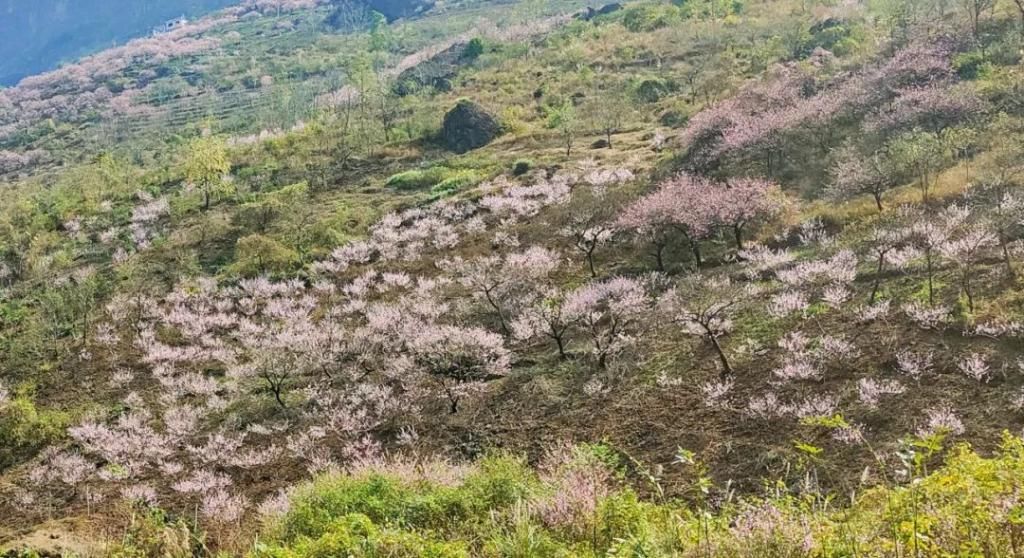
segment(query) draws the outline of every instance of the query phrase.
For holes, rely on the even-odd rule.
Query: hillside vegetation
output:
[[[1020,545],[1021,426],[1024,421],[1022,242],[1024,238],[1024,7],[990,0],[833,2],[641,1],[605,6],[579,1],[441,2],[411,18],[394,20],[355,3],[261,0],[226,9],[168,33],[141,39],[0,91],[0,545],[19,553],[133,556],[1016,556]]]
[[[135,36],[143,34],[173,18],[184,16],[193,17],[232,4],[227,0],[176,0],[157,2],[135,2],[112,0],[81,0],[74,2],[63,2],[56,0],[45,0],[37,2],[21,3],[16,7],[10,1],[4,9],[3,20],[0,26],[3,37],[0,41],[0,84],[13,84],[24,77],[54,67],[63,62],[72,62],[81,56],[110,46],[115,43],[122,43]]]

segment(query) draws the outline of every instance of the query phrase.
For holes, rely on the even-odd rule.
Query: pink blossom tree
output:
[[[711,206],[713,213],[713,221],[717,226],[729,229],[734,239],[737,250],[744,250],[743,237],[744,229],[758,220],[770,218],[778,213],[782,207],[781,192],[775,184],[765,180],[753,178],[738,178],[713,188],[707,193],[705,200],[693,200],[697,203],[705,202]]]
[[[983,216],[985,226],[995,235],[1008,277],[1012,278],[1016,276],[1010,246],[1014,239],[1019,238],[1024,220],[1024,201],[1014,183],[997,174],[984,174],[971,193],[971,204],[975,207],[978,214]]]
[[[575,324],[577,317],[568,315],[565,311],[565,295],[560,289],[550,288],[533,304],[524,309],[511,324],[511,329],[515,338],[521,341],[526,341],[540,337],[547,337],[556,344],[559,356],[563,360],[568,358],[567,347],[568,333]]]
[[[966,299],[969,311],[974,313],[975,307],[974,293],[972,280],[974,276],[977,263],[981,260],[988,248],[998,245],[998,240],[996,236],[984,228],[977,226],[973,226],[961,235],[947,242],[941,249],[942,256],[950,261],[957,267],[961,292]]]
[[[828,194],[837,199],[847,199],[853,196],[866,194],[871,195],[875,202],[879,212],[883,211],[883,194],[898,184],[898,175],[891,159],[884,149],[876,150],[872,153],[866,155],[849,145],[838,151],[831,173],[833,178]]]
[[[643,317],[650,308],[650,300],[645,287],[639,280],[623,277],[617,277],[603,281],[590,283],[568,294],[563,309],[564,317],[576,324],[576,328],[589,338],[592,346],[592,353],[595,357],[599,368],[605,368],[609,359],[621,353],[635,343],[637,334],[643,325]]]
[[[616,224],[619,229],[633,231],[653,244],[655,257],[660,270],[664,268],[663,253],[669,242],[668,232],[676,231],[686,238],[694,258],[695,265],[699,268],[702,264],[700,241],[708,237],[716,224],[716,215],[719,211],[718,197],[714,191],[717,187],[709,180],[684,173],[662,183],[656,190],[633,203],[618,217]]]
[[[560,259],[557,253],[541,247],[532,247],[524,251],[505,255],[496,255],[467,260],[457,257],[441,262],[440,267],[454,276],[457,281],[470,291],[473,297],[483,302],[497,316],[502,332],[507,336],[510,332],[509,323],[523,306],[527,306],[535,296],[537,286],[559,267]]]
[[[486,382],[501,378],[509,371],[511,354],[505,347],[501,336],[479,328],[470,328],[433,324],[425,324],[414,331],[408,331],[407,347],[411,357],[425,377],[435,382],[448,400],[450,414],[456,414],[459,409],[459,403],[466,395]]]
[[[713,348],[721,366],[720,374],[724,378],[732,375],[734,371],[722,343],[722,339],[733,331],[732,319],[738,307],[750,295],[747,291],[731,282],[727,277],[695,277],[685,281],[658,299],[657,306],[658,312],[669,320],[679,325],[684,333],[703,339]]]
[[[700,267],[702,262],[699,241],[709,235],[711,231],[710,216],[703,210],[688,202],[684,195],[696,193],[696,184],[683,179],[681,174],[680,180],[665,182],[654,192],[645,196],[628,207],[617,219],[616,226],[619,230],[631,231],[639,238],[649,242],[652,246],[658,270],[665,270],[664,251],[670,245],[673,231],[683,235],[690,247],[696,266]]]
[[[590,211],[584,210],[572,215],[569,222],[562,230],[562,234],[571,240],[573,248],[582,254],[590,274],[592,278],[598,278],[596,263],[596,253],[599,248],[608,244],[613,240],[614,230],[611,225],[604,222],[599,215]]]
[[[870,256],[875,260],[876,264],[872,289],[868,303],[873,304],[877,297],[890,255],[904,244],[905,239],[901,230],[882,226],[873,228],[867,241],[867,250]]]
[[[921,220],[913,224],[907,232],[908,238],[920,251],[924,260],[926,270],[929,305],[935,306],[935,288],[934,281],[936,260],[941,249],[948,240],[952,231],[940,221]]]

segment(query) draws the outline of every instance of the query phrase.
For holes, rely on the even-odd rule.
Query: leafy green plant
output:
[[[0,471],[28,455],[64,437],[64,430],[68,426],[69,418],[65,413],[38,408],[26,390],[20,390],[23,392],[6,402],[0,401]]]
[[[450,171],[446,168],[442,167],[431,167],[427,169],[418,169],[406,171],[393,175],[385,181],[385,185],[389,187],[404,191],[430,188],[445,180],[448,176]]]

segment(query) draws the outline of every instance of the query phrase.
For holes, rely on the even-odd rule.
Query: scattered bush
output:
[[[456,172],[435,185],[431,189],[431,195],[435,198],[440,198],[449,196],[464,188],[472,186],[480,182],[480,177],[475,171],[469,170],[462,170]]]
[[[131,513],[131,521],[122,537],[110,547],[107,555],[113,558],[140,558],[158,556],[166,558],[187,558],[199,555],[205,550],[202,538],[192,531],[184,520],[170,518],[164,511],[154,508]]]
[[[979,51],[971,51],[957,55],[954,60],[953,65],[958,75],[963,79],[970,80],[974,80],[982,77],[983,71],[987,64],[987,55]]]
[[[532,161],[527,159],[521,159],[516,161],[513,165],[512,171],[514,176],[522,176],[528,173],[534,166]]]
[[[646,79],[638,84],[635,91],[636,98],[643,103],[655,103],[659,101],[671,92],[671,86],[664,81],[657,79]]]
[[[441,182],[447,178],[449,170],[443,167],[432,167],[427,169],[406,171],[389,177],[385,182],[386,186],[400,190],[416,190],[429,188]]]
[[[233,272],[243,276],[250,277],[266,274],[276,274],[285,272],[293,268],[299,262],[299,256],[295,251],[276,240],[259,234],[254,234],[242,238],[237,241],[235,252],[235,262],[229,267]]]
[[[644,5],[632,6],[624,10],[622,20],[624,26],[630,31],[635,33],[652,31],[682,22],[681,9],[672,5],[664,5],[646,4]]]
[[[473,61],[480,57],[484,52],[485,48],[482,39],[478,38],[472,38],[466,46],[463,52],[463,57],[468,60]]]
[[[68,423],[68,417],[64,413],[39,409],[27,394],[21,394],[6,402],[0,401],[0,471],[44,447],[55,442],[63,436]]]

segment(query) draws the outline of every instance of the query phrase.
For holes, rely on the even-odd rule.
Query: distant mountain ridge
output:
[[[66,62],[144,34],[168,20],[182,16],[193,17],[235,4],[236,0],[0,0],[0,85],[13,85],[23,77],[46,71]]]
[[[182,16],[193,18],[239,3],[241,0],[41,0],[30,2],[23,0],[0,0],[0,87],[16,85],[21,78],[54,69],[62,64],[149,33]],[[331,0],[331,4],[340,9],[361,5],[382,13],[390,20],[417,15],[429,9],[436,3],[432,0]]]

